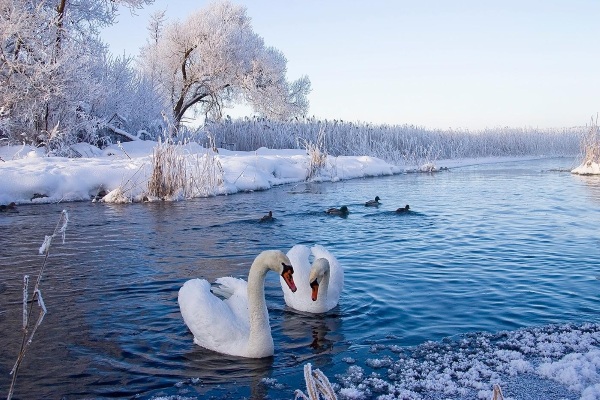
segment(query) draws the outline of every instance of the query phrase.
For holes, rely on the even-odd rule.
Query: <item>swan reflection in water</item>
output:
[[[189,376],[190,389],[195,390],[199,396],[209,398],[224,390],[221,386],[224,382],[224,376],[229,384],[234,383],[241,390],[235,395],[256,399],[265,399],[268,394],[268,387],[263,383],[263,379],[270,378],[274,369],[274,357],[252,358],[230,356],[222,354],[193,345],[188,353],[184,354],[185,364],[193,367],[186,369],[186,375]]]
[[[316,314],[298,311],[288,308],[283,314],[283,318],[280,325],[276,326],[277,335],[284,338],[279,343],[281,348],[280,352],[288,357],[292,357],[293,361],[289,360],[300,367],[309,360],[313,365],[320,366],[331,363],[333,355],[346,351],[349,346],[341,332],[342,322],[339,313],[339,306],[327,313],[323,314]]]

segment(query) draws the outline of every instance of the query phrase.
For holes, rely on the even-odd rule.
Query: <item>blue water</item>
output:
[[[287,185],[266,191],[181,202],[120,205],[89,203],[19,206],[18,213],[0,213],[0,392],[8,392],[10,370],[20,346],[22,276],[36,276],[43,259],[36,254],[45,234],[51,234],[63,208],[70,213],[66,244],[54,243],[41,287],[48,313],[26,355],[18,377],[15,398],[152,398],[163,396],[230,398],[293,398],[294,389],[303,388],[302,367],[308,361],[332,378],[347,368],[342,358],[367,358],[371,344],[393,344],[407,347],[471,332],[492,332],[559,323],[597,321],[600,296],[600,178],[570,175],[573,159],[553,159],[462,167],[434,174],[412,174],[329,183]],[[215,354],[194,345],[177,307],[177,291],[187,279],[201,277],[211,281],[226,274],[244,278],[255,255],[268,248],[287,250],[296,244],[324,244],[345,267],[345,286],[339,306],[322,316],[300,314],[285,308],[277,275],[267,278],[266,293],[276,350],[273,359],[249,360]],[[347,218],[325,215],[325,208],[347,205],[351,212]],[[380,208],[364,208],[364,201],[380,196]],[[276,219],[272,224],[256,222],[271,209]],[[407,214],[396,214],[393,210],[408,203],[412,210]],[[275,378],[278,385],[265,384],[264,378]]]

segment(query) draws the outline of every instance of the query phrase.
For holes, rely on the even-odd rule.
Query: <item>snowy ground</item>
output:
[[[572,173],[582,175],[600,175],[600,165],[596,162],[591,161],[588,161],[584,162],[579,166],[572,170]]]
[[[492,386],[495,382],[502,388],[504,399],[576,399],[589,400],[600,399],[600,324],[568,324],[529,328],[495,333],[471,333],[458,338],[428,343],[409,349],[393,346],[383,346],[373,345],[371,349],[372,357],[360,363],[352,359],[344,360],[351,365],[344,374],[337,377],[343,386],[339,391],[341,399],[376,399],[380,400],[397,399],[492,399]]]
[[[25,147],[0,147],[0,178],[0,204],[17,203],[43,203],[90,200],[102,191],[110,192],[120,187],[127,191],[129,198],[134,200],[141,197],[146,190],[148,180],[152,173],[152,159],[155,142],[145,141],[134,141],[100,150],[88,145],[79,145],[77,149],[84,157],[79,158],[46,157],[38,150]],[[219,183],[211,194],[219,195],[255,190],[265,190],[277,185],[302,181],[307,178],[309,158],[304,150],[272,150],[261,148],[254,152],[234,152],[219,148],[218,154],[192,143],[178,148],[188,159],[188,172],[197,171],[208,156],[218,164],[217,173]],[[334,180],[393,174],[403,172],[401,168],[372,157],[329,157],[327,166],[316,179]]]
[[[83,156],[79,158],[45,157],[42,151],[25,146],[0,146],[0,206],[13,202],[17,204],[50,203],[73,201],[89,201],[100,194],[111,193],[104,201],[123,201],[123,196],[116,196],[117,189],[130,201],[146,199],[147,184],[152,172],[152,157],[156,142],[146,141],[135,141],[111,146],[103,150],[84,144],[79,144],[74,147]],[[217,184],[201,193],[213,195],[229,194],[246,191],[265,190],[277,185],[307,180],[310,159],[305,150],[273,150],[262,148],[254,152],[237,152],[221,149],[214,153],[195,144],[189,144],[178,148],[186,157],[189,176],[202,169],[202,163],[209,158],[219,165],[215,171]],[[405,172],[413,167],[391,165],[378,158],[363,156],[329,156],[325,167],[312,179],[333,181],[373,176],[391,175]],[[512,158],[498,158],[437,161],[435,167],[439,169],[490,162],[508,161]]]

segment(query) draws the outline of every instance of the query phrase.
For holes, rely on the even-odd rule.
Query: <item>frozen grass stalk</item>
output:
[[[498,384],[494,384],[493,387],[493,395],[492,400],[504,400],[503,394],[501,389],[499,385]]]
[[[299,389],[295,390],[295,399],[312,400],[319,400],[321,397],[326,400],[337,400],[337,396],[330,382],[323,372],[318,369],[312,370],[312,365],[308,362],[304,367],[304,376],[306,384],[306,394]]]
[[[17,359],[11,372],[12,378],[7,400],[12,399],[14,391],[19,368],[28,347],[31,343],[34,335],[46,315],[47,311],[39,286],[49,257],[51,244],[53,238],[60,234],[64,245],[66,231],[69,219],[67,211],[63,210],[52,236],[46,236],[44,242],[40,248],[39,253],[44,255],[44,260],[39,272],[33,292],[32,303],[28,301],[29,297],[28,292],[29,280],[29,276],[25,275],[23,281],[23,335],[20,350]],[[32,328],[29,327],[35,301],[36,299],[40,311],[37,319]]]

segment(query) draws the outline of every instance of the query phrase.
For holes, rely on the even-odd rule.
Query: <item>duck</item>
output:
[[[293,277],[294,270],[288,257],[280,250],[267,250],[260,253],[253,262],[250,268],[247,281],[231,277],[218,278],[216,282],[219,286],[212,289],[210,283],[206,280],[197,278],[186,281],[178,292],[178,302],[181,314],[186,325],[194,337],[194,343],[209,350],[228,355],[250,358],[261,358],[274,356],[274,346],[265,298],[264,285],[266,274],[270,271],[277,272],[284,280],[289,290],[294,293],[297,289]],[[214,292],[226,298],[216,297]]]
[[[339,208],[330,208],[324,212],[328,213],[326,214],[337,215],[347,215],[349,212],[348,207],[344,205]]]
[[[16,209],[16,203],[14,202],[12,202],[7,205],[0,205],[0,212],[14,210]]]
[[[313,313],[325,313],[338,305],[340,297],[344,284],[344,269],[333,254],[320,245],[315,245],[310,248],[299,244],[292,247],[287,254],[295,269],[295,280],[298,286],[297,292],[292,292],[281,278],[280,279],[285,301],[288,307],[298,311]],[[311,266],[309,260],[311,256],[315,258]]]
[[[272,211],[269,211],[267,215],[263,216],[259,221],[260,222],[268,222],[273,221],[273,216]]]
[[[374,200],[370,200],[365,203],[365,206],[373,206],[378,207],[381,203],[378,201],[380,200],[379,196],[376,196]]]
[[[409,207],[408,203],[407,205],[404,206],[406,207],[401,207],[396,210],[397,213],[404,213],[409,212],[410,207]]]

